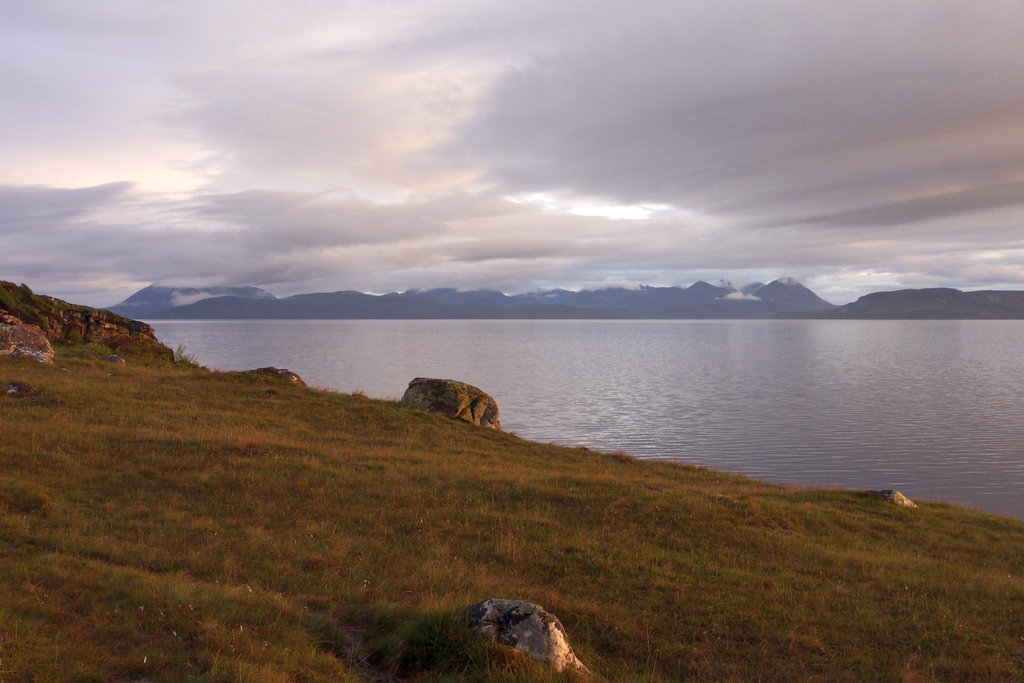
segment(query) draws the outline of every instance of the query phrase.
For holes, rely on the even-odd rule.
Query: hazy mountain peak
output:
[[[725,287],[713,285],[703,280],[695,281],[690,287],[686,289],[693,291],[707,291],[714,290],[729,291],[731,288],[731,284],[729,287]]]
[[[224,296],[229,296],[247,299],[261,299],[265,300],[276,299],[274,295],[260,288],[251,286],[232,287],[228,286],[199,288],[158,285],[150,285],[107,309],[121,315],[137,318],[168,309],[190,305],[206,299]]]

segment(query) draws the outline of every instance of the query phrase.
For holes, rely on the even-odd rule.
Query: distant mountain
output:
[[[777,280],[753,290],[744,289],[745,293],[756,296],[769,308],[775,313],[827,311],[834,309],[834,305],[821,298],[812,291],[795,280],[786,278]]]
[[[966,292],[949,288],[930,288],[879,292],[866,295],[856,301],[834,309],[820,316],[831,318],[883,319],[1024,319],[1024,291],[980,291]]]
[[[213,290],[190,293],[182,288],[163,288],[156,294],[143,290],[116,307],[122,309],[137,297],[149,307],[137,316],[158,319],[242,319],[246,318],[313,319],[381,318],[386,319],[464,319],[481,318],[504,319],[687,318],[760,318],[782,313],[810,313],[828,310],[834,307],[794,280],[777,280],[767,285],[757,285],[739,290],[725,284],[719,286],[700,281],[686,288],[674,287],[609,288],[587,291],[552,290],[511,296],[491,290],[459,291],[452,289],[415,290],[378,296],[351,291],[297,295],[278,299],[255,288],[237,288],[244,292],[211,297]],[[199,295],[199,300],[182,305],[158,307],[158,303],[185,299]]]
[[[687,288],[643,286],[639,289],[611,288],[592,291],[568,292],[556,299],[559,303],[580,308],[593,308],[617,313],[626,317],[648,316],[653,317],[672,317],[672,311],[678,307],[697,306],[706,306],[730,294],[733,290],[721,287],[716,287],[701,280]]]
[[[719,317],[763,317],[782,312],[814,312],[835,308],[795,280],[775,280],[768,285],[757,283],[738,290],[725,283],[715,286],[701,280],[687,288],[642,286],[638,289],[614,288],[581,291],[555,290],[511,296],[496,292],[459,292],[450,289],[421,291],[415,290],[394,296],[412,295],[450,304],[470,304],[489,303],[505,308],[515,308],[531,304],[559,304],[576,309],[601,312],[608,317],[696,318]]]
[[[227,296],[245,299],[264,300],[275,299],[274,295],[258,287],[216,287],[202,288],[178,287],[151,285],[133,294],[123,301],[107,309],[120,315],[132,318],[146,317],[165,310],[188,305],[208,298]]]
[[[642,286],[638,289],[616,288],[583,291],[555,290],[513,295],[491,290],[460,291],[453,289],[411,290],[377,296],[353,291],[296,295],[279,299],[257,287],[194,288],[161,286],[149,286],[108,310],[130,318],[163,319],[508,319],[662,319],[759,318],[772,317],[900,319],[1024,319],[1024,291],[983,291],[965,292],[951,288],[909,289],[869,294],[852,303],[836,307],[793,279],[780,279],[766,284],[756,283],[737,289],[726,283],[714,285],[701,281],[685,288]]]

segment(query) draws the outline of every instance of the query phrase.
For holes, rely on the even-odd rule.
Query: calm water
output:
[[[897,488],[910,497],[953,502],[1024,519],[1024,321],[156,321],[158,338],[173,349],[182,344],[205,366],[229,371],[271,365],[297,371],[310,385],[386,398],[400,398],[410,379],[419,376],[455,378],[477,385],[498,400],[503,428],[531,440],[630,453],[641,458],[675,459],[771,481],[859,489]]]

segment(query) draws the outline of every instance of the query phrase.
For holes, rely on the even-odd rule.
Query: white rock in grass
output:
[[[20,357],[29,358],[38,362],[45,363],[53,363],[51,356],[46,354],[46,353],[27,346],[19,346],[13,350],[10,356],[16,358]]]
[[[916,503],[903,495],[900,491],[894,490],[883,490],[875,492],[881,497],[892,503],[903,507],[914,508],[918,507]]]
[[[467,607],[467,622],[469,627],[478,630],[482,636],[521,651],[538,661],[549,662],[555,671],[572,670],[582,674],[590,674],[589,670],[576,656],[569,645],[567,636],[558,618],[537,605],[521,601],[492,598]]]

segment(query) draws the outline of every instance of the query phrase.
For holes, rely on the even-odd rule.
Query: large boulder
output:
[[[445,379],[415,378],[410,383],[401,400],[402,403],[430,412],[442,414],[449,418],[465,421],[479,426],[500,430],[498,405],[493,398],[478,388],[460,381]]]
[[[537,605],[521,601],[495,598],[490,598],[466,608],[467,626],[478,631],[483,637],[514,648],[526,654],[536,661],[549,662],[556,671],[570,670],[589,675],[589,669],[579,660],[570,647],[566,633],[558,618]]]
[[[53,357],[54,351],[50,343],[44,334],[20,325],[0,324],[0,355],[10,355],[21,349],[27,349],[38,353],[49,359]],[[17,355],[26,355],[24,351]]]

